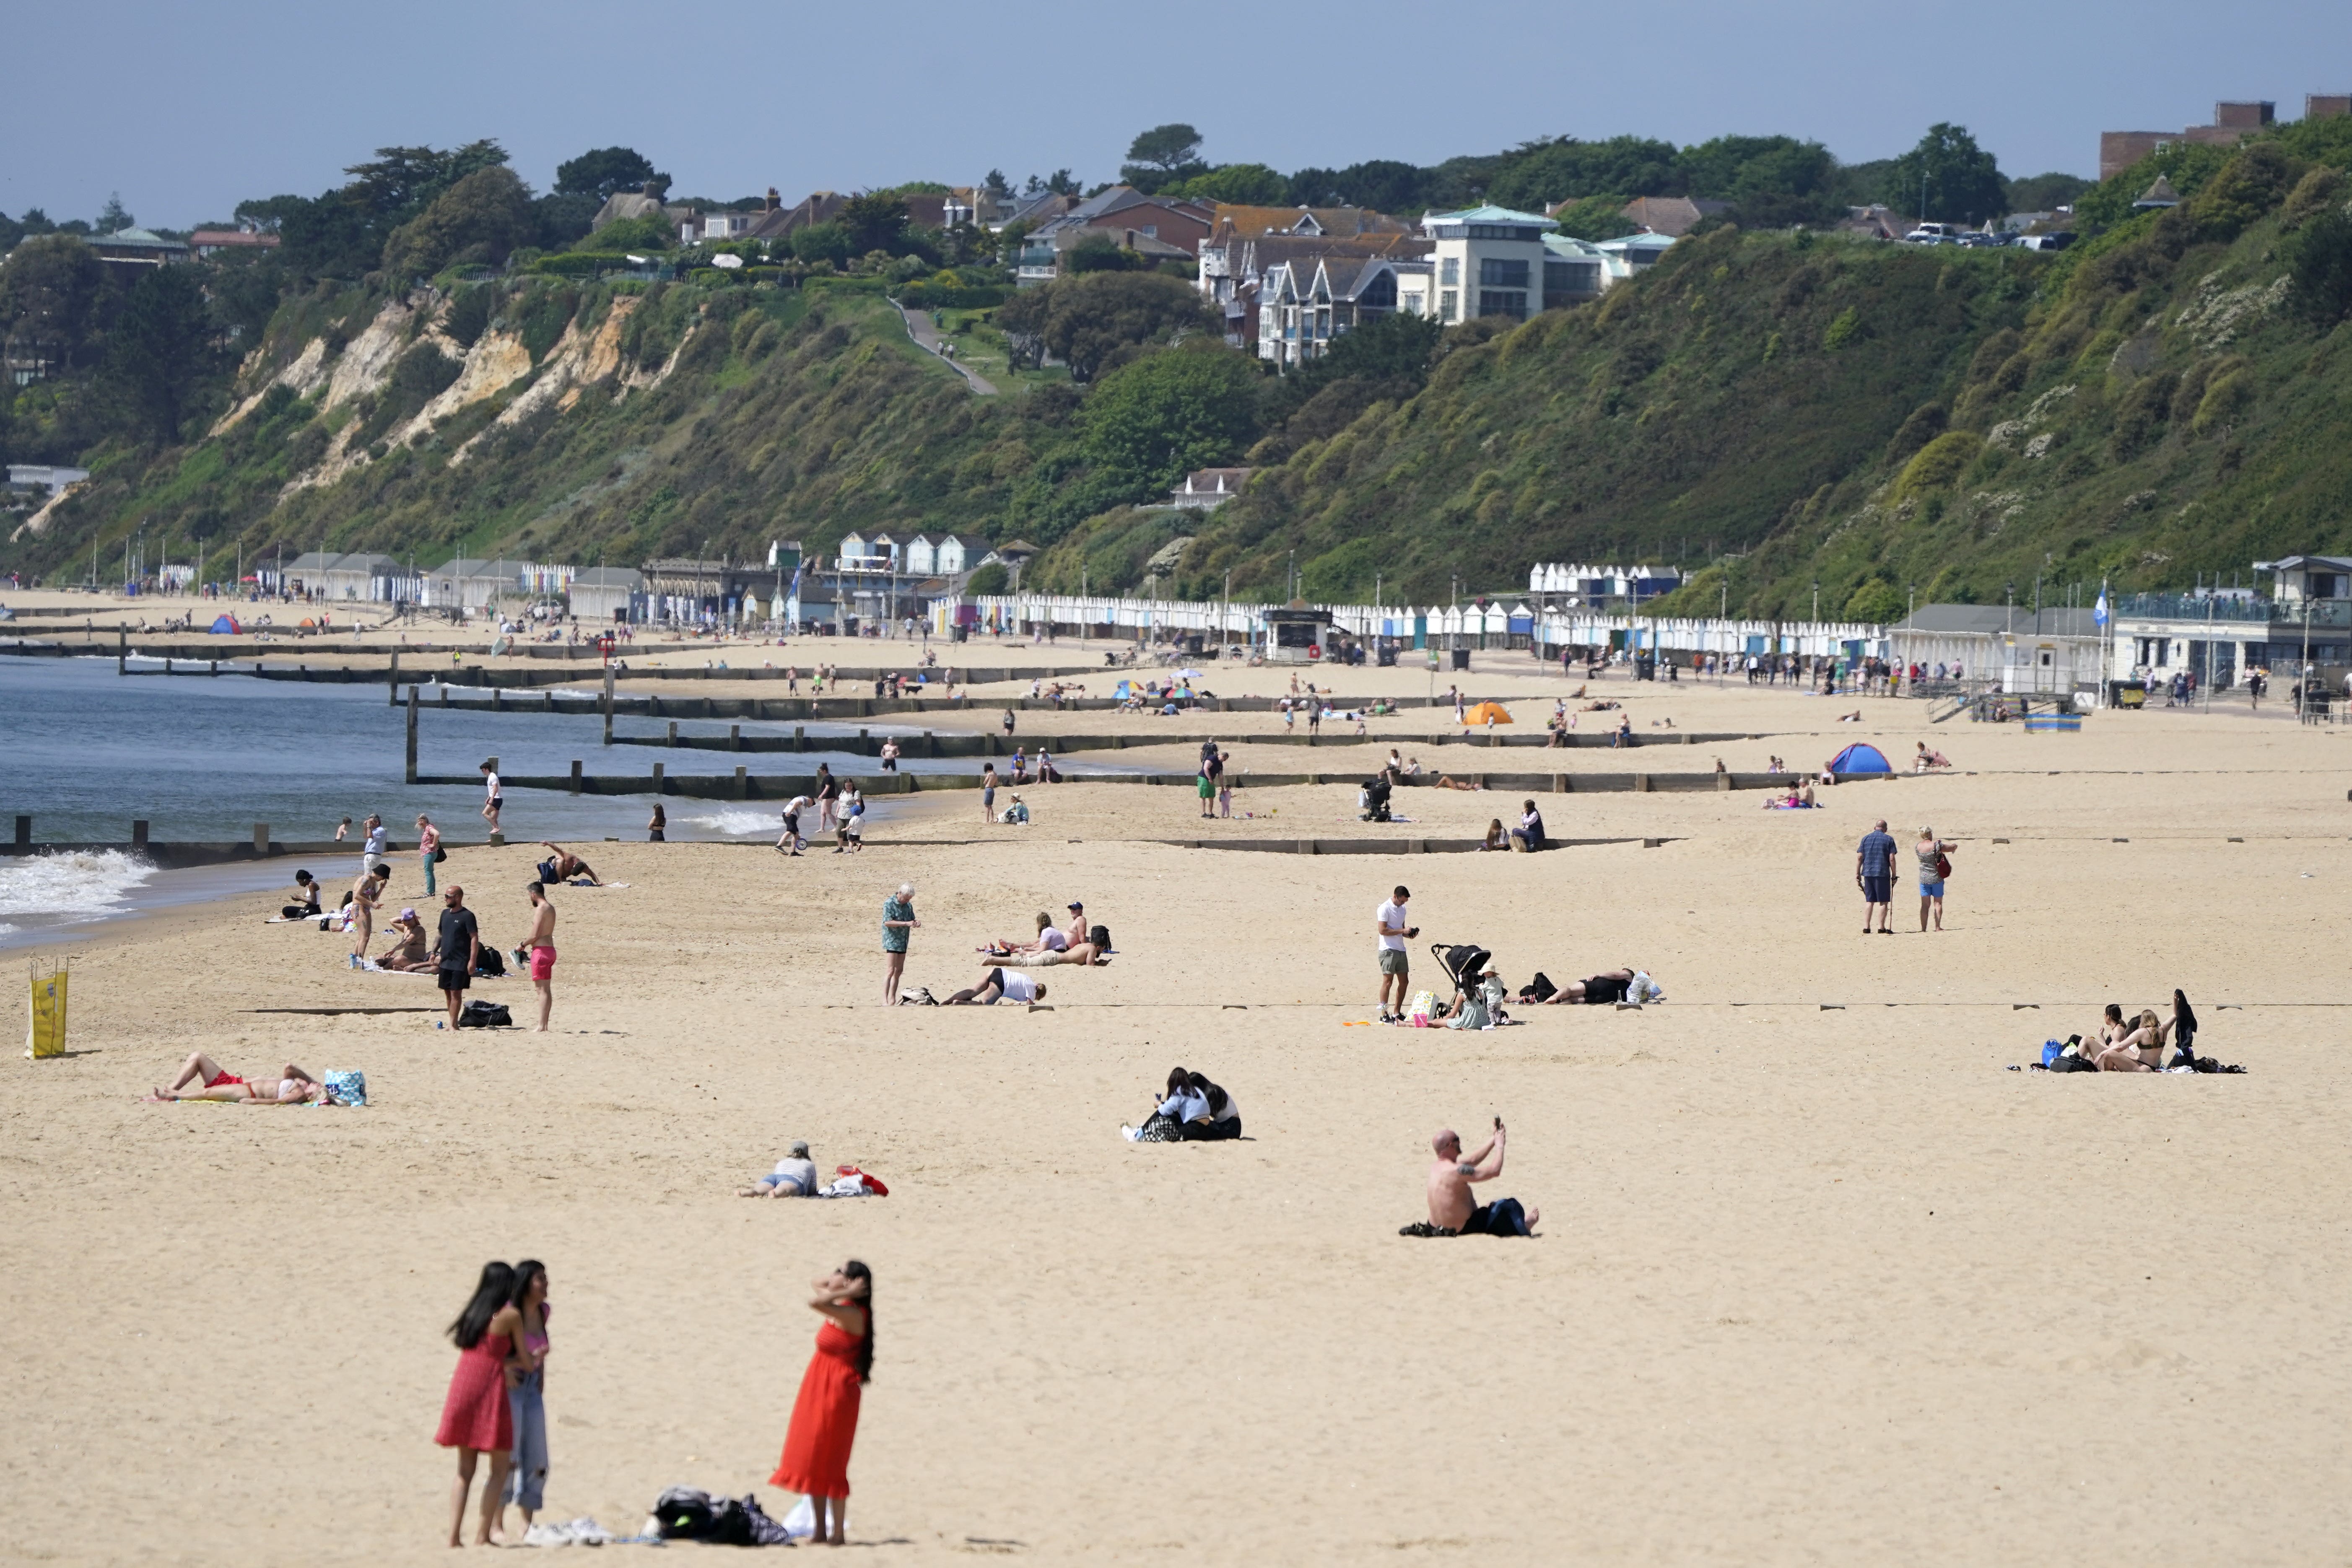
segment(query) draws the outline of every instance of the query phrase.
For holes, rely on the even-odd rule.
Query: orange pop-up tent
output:
[[[1468,710],[1465,717],[1465,723],[1473,726],[1487,723],[1508,724],[1514,721],[1507,710],[1498,703],[1488,701],[1479,703]]]

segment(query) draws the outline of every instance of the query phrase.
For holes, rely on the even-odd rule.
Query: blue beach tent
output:
[[[208,629],[208,635],[239,635],[242,629],[233,616],[225,614],[217,617]]]
[[[1831,772],[1840,773],[1891,773],[1893,770],[1885,755],[1874,746],[1867,743],[1856,743],[1848,746],[1836,755],[1830,763]]]

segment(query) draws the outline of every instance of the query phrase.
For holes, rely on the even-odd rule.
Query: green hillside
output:
[[[1218,344],[1186,283],[1110,251],[1095,270],[1004,303],[985,261],[926,285],[949,337],[1001,392],[984,396],[914,343],[886,296],[937,262],[868,254],[862,277],[759,266],[661,283],[488,270],[457,246],[484,206],[509,226],[524,222],[523,186],[466,174],[390,232],[450,263],[427,287],[173,267],[122,286],[63,236],[26,240],[0,269],[0,313],[52,333],[54,373],[17,394],[0,429],[12,460],[81,461],[95,476],[75,497],[10,530],[0,567],[62,582],[100,575],[134,534],[153,560],[334,548],[417,557],[502,553],[583,565],[686,552],[758,556],[778,537],[824,551],[851,529],[950,529],[1045,545],[1029,580],[1039,586],[1279,596],[1294,564],[1309,595],[1441,601],[1452,589],[1510,589],[1537,561],[1676,561],[1699,571],[1678,607],[1802,614],[1899,615],[1906,597],[1999,601],[2007,584],[2179,585],[2290,548],[2352,549],[2345,315],[2352,310],[2352,124],[2298,126],[2233,153],[2177,149],[2084,197],[2105,230],[2067,253],[1911,247],[1726,225],[1695,237],[1595,306],[1446,331],[1396,318],[1340,339],[1329,361],[1284,379]],[[1260,468],[1245,495],[1208,515],[1142,509],[1188,468],[1243,461]],[[2133,215],[2129,199],[2160,167],[2189,199],[2170,211]]]
[[[1686,243],[1594,310],[1549,314],[1481,342],[1456,332],[1420,392],[1372,405],[1330,434],[1304,441],[1222,510],[1184,552],[1174,591],[1279,587],[1294,549],[1306,593],[1323,598],[1385,593],[1432,601],[1458,572],[1469,585],[1510,587],[1532,562],[1636,557],[1706,565],[1668,612],[1731,606],[1767,615],[1806,615],[1818,580],[1823,612],[1899,616],[1907,598],[1994,602],[2043,576],[2050,603],[2069,584],[2181,585],[2291,549],[2352,549],[2352,219],[2345,212],[2352,136],[2341,121],[2169,165],[2189,199],[2169,211],[2127,215],[2154,166],[2119,177],[2119,224],[2083,247],[2059,254],[1906,247],[1722,230]]]

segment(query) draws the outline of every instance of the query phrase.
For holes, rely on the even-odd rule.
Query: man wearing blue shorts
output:
[[[1857,882],[1865,899],[1864,934],[1871,934],[1873,910],[1876,910],[1879,934],[1891,934],[1892,868],[1896,851],[1895,842],[1886,831],[1887,824],[1882,818],[1860,842],[1857,854]]]

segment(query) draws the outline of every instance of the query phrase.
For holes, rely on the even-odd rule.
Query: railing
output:
[[[2352,599],[2284,600],[2231,598],[2171,594],[2136,594],[2119,596],[2115,612],[2116,616],[2236,625],[2253,624],[2301,627],[2308,609],[2309,625],[2315,628],[2341,629],[2352,626]]]

